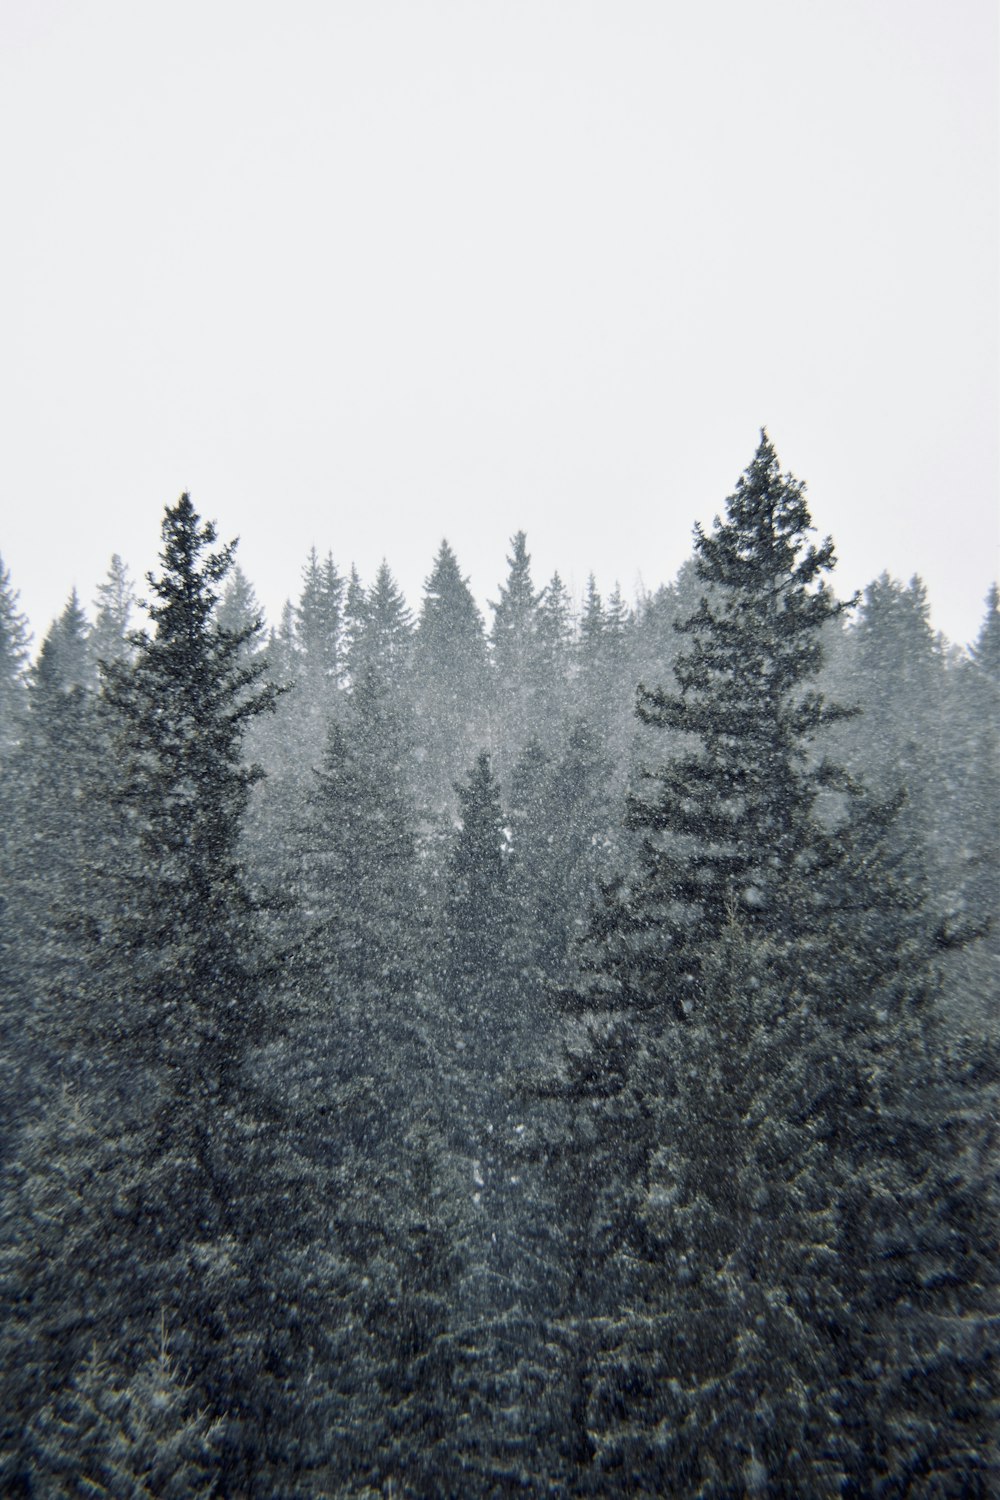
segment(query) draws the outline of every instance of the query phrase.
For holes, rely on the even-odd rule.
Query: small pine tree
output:
[[[627,1004],[689,1012],[699,992],[698,946],[721,933],[730,907],[761,932],[792,937],[789,921],[799,907],[788,899],[788,888],[808,879],[821,833],[816,811],[820,795],[837,779],[835,771],[809,754],[817,734],[850,711],[826,704],[811,685],[821,661],[820,635],[826,622],[843,611],[822,582],[835,557],[829,539],[817,548],[807,542],[810,520],[801,483],[780,473],[773,448],[764,434],[754,459],[728,502],[727,519],[710,536],[696,527],[697,572],[707,589],[696,612],[676,627],[691,641],[674,666],[679,693],[639,686],[637,712],[643,724],[683,737],[678,755],[644,776],[647,791],[630,799],[627,824],[642,837],[639,869],[624,891],[610,892],[606,909],[595,923],[596,967]]]
[[[537,613],[541,595],[533,588],[525,533],[519,530],[512,539],[512,552],[508,559],[508,574],[495,604],[491,603],[494,614],[491,637],[494,689],[492,742],[501,768],[505,768],[527,741],[531,699],[537,661]]]
[[[483,620],[450,545],[443,541],[425,586],[425,594],[414,639],[414,694],[416,729],[422,754],[423,778],[432,806],[443,807],[451,801],[455,779],[487,737],[488,660]]]
[[[132,583],[127,569],[120,556],[116,553],[112,556],[105,581],[98,586],[95,604],[95,622],[90,638],[91,657],[96,669],[102,661],[109,663],[129,657],[131,649],[129,637],[131,616],[136,602]]]
[[[0,557],[0,756],[9,750],[17,741],[25,704],[27,667],[30,636],[26,617],[19,610],[19,594],[12,586],[9,572]]]

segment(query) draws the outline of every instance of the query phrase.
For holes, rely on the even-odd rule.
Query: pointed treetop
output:
[[[218,602],[219,596],[216,586],[229,574],[238,539],[213,552],[206,552],[218,540],[215,523],[201,521],[186,491],[174,506],[167,506],[162,524],[161,573],[148,572],[145,578],[156,599],[145,606],[161,634],[204,629]]]
[[[1000,590],[995,582],[990,588],[986,600],[986,613],[976,641],[970,650],[970,656],[975,665],[994,681],[1000,684]]]
[[[485,633],[483,621],[467,578],[462,575],[457,559],[448,542],[443,540],[430,574],[425,582],[425,589],[416,636],[419,657],[426,664],[433,662],[439,668],[450,670],[464,666],[476,671],[485,661]]]
[[[10,575],[0,556],[0,680],[13,679],[22,676],[27,666],[29,653],[30,633],[26,616],[19,609],[19,592],[12,587]]]
[[[90,636],[90,646],[92,658],[96,664],[122,659],[130,653],[129,638],[131,616],[136,600],[131,578],[121,556],[115,552],[111,559],[105,581],[98,586],[95,602],[96,610],[95,624]]]
[[[94,676],[88,644],[89,626],[74,587],[62,613],[53,623],[43,643],[33,674],[33,686],[45,692],[58,692],[66,694],[94,686]]]

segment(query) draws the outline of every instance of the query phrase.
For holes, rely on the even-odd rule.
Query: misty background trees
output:
[[[3,974],[2,1487],[10,1495],[393,1495],[988,1496],[1000,1478],[996,1450],[997,815],[1000,767],[1000,596],[991,591],[978,640],[963,651],[933,635],[923,584],[879,577],[854,602],[836,599],[832,542],[814,540],[805,496],[764,435],[749,468],[676,580],[631,605],[590,578],[582,601],[533,577],[526,533],[514,535],[488,629],[451,547],[442,541],[413,610],[384,562],[371,582],[314,548],[281,618],[266,632],[252,585],[186,496],[167,510],[144,630],[125,563],[114,557],[89,617],[74,592],[34,657],[12,579],[0,566],[0,959]]]

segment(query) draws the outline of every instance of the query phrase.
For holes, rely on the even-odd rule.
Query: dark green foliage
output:
[[[200,523],[187,495],[165,513],[161,575],[149,578],[155,634],[138,637],[135,664],[111,664],[105,676],[105,698],[114,717],[119,759],[109,794],[124,817],[136,861],[133,869],[110,872],[113,896],[105,916],[102,942],[139,996],[129,1004],[121,993],[114,1023],[117,1037],[141,1056],[151,1049],[160,1062],[173,1057],[185,1073],[188,1061],[210,1070],[200,1087],[217,1088],[235,1071],[248,1038],[259,1033],[261,1019],[253,974],[251,903],[240,874],[238,843],[250,789],[260,772],[242,762],[241,743],[245,724],[274,705],[278,690],[263,681],[264,663],[244,656],[254,626],[231,632],[215,625],[216,587],[230,570],[232,546],[210,553],[215,528]]]
[[[30,1440],[33,1493],[42,1496],[89,1496],[107,1494],[127,1500],[147,1500],[153,1496],[169,1500],[207,1500],[215,1493],[214,1479],[221,1424],[211,1422],[195,1403],[193,1392],[180,1381],[163,1339],[159,1353],[150,1356],[131,1379],[123,1383],[92,1351],[67,1386],[31,1423]]]
[[[809,878],[819,834],[815,803],[836,774],[808,754],[816,734],[848,711],[827,705],[811,685],[821,661],[820,631],[841,610],[821,580],[834,563],[831,542],[816,548],[805,540],[811,525],[801,484],[780,473],[773,449],[764,435],[755,458],[728,503],[727,518],[710,536],[696,529],[697,571],[707,590],[696,612],[676,627],[690,641],[674,664],[678,693],[639,687],[637,712],[643,723],[681,738],[676,756],[644,774],[645,788],[629,800],[628,825],[642,836],[639,869],[623,890],[609,893],[607,909],[595,924],[596,967],[623,1003],[687,1013],[699,992],[698,946],[720,933],[731,908],[762,932],[793,937],[795,908],[789,890]]]
[[[487,753],[479,754],[467,783],[457,786],[461,824],[451,857],[446,896],[442,988],[460,1049],[469,1051],[468,1065],[486,1081],[498,1072],[520,1025],[513,933],[514,916],[509,869],[510,852],[505,817]]]
[[[34,672],[35,680],[51,689],[56,688],[64,693],[96,687],[96,675],[93,667],[89,627],[74,588],[61,616],[54,621],[42,645]]]
[[[414,691],[416,726],[422,749],[422,778],[433,806],[449,805],[453,798],[453,783],[488,736],[487,717],[489,683],[487,649],[482,617],[450,546],[443,540],[425,587],[425,593],[414,641]]]
[[[846,763],[851,771],[885,796],[905,787],[905,801],[897,825],[897,838],[918,843],[927,857],[934,859],[942,882],[950,862],[952,829],[938,819],[936,805],[949,791],[942,726],[945,671],[943,652],[931,628],[925,587],[917,577],[904,586],[884,573],[864,591],[856,621],[847,638],[848,668],[856,699],[864,714],[864,736],[842,737]]]
[[[763,437],[753,463],[675,581],[629,608],[590,579],[578,626],[559,574],[536,593],[523,532],[516,535],[490,638],[448,543],[434,559],[416,631],[386,563],[369,590],[314,552],[264,656],[253,589],[184,498],[167,512],[149,633],[127,634],[132,588],[115,557],[91,631],[74,595],[28,670],[25,629],[4,573],[10,694],[0,778],[4,1215],[0,1237],[0,1490],[9,1495],[457,1496],[972,1497],[996,1493],[998,1408],[996,936],[998,593],[967,655],[933,637],[922,584],[875,580],[852,627],[826,585],[833,548],[812,544],[804,495]]]
[[[988,1234],[969,1239],[967,1203],[990,1187],[948,1148],[915,1160],[913,1130],[922,1113],[935,934],[911,847],[893,837],[899,802],[874,803],[812,748],[818,734],[845,716],[814,691],[822,629],[840,610],[821,583],[833,548],[808,546],[803,487],[781,476],[766,437],[713,535],[696,534],[698,574],[710,591],[680,629],[689,642],[674,664],[679,693],[639,688],[639,717],[673,739],[671,757],[647,778],[653,794],[630,799],[629,824],[643,835],[637,870],[609,892],[589,931],[589,981],[564,998],[584,1045],[569,1039],[561,1096],[576,1115],[560,1165],[568,1220],[554,1258],[572,1264],[572,1247],[584,1243],[585,1311],[570,1319],[565,1359],[552,1370],[549,1409],[581,1412],[573,1487],[583,1492],[716,1496],[873,1494],[904,1468],[916,1484],[952,1465],[978,1493],[980,1460],[969,1460],[970,1430],[986,1431],[994,1413],[978,1342],[996,1303],[984,1265]],[[885,1233],[925,1256],[935,1243],[941,1272],[956,1298],[925,1297],[926,1319],[886,1279],[866,1216],[883,1212]],[[592,1170],[626,1137],[634,1154],[613,1167],[615,1216],[596,1214],[578,1152],[585,1141]],[[935,1396],[931,1418],[908,1395],[907,1340],[919,1340],[928,1334],[919,1357],[954,1404]],[[921,1205],[949,1192],[963,1235],[929,1237]],[[874,1326],[882,1374],[853,1336]],[[871,1422],[872,1391],[895,1391]],[[929,1330],[955,1330],[933,1356]],[[615,1286],[614,1309],[606,1312],[599,1293]],[[883,1447],[891,1430],[901,1445],[892,1459]],[[953,1476],[939,1493],[959,1493]]]
[[[6,1357],[19,1350],[18,1366],[9,1365],[6,1404],[13,1413],[69,1381],[92,1345],[128,1381],[138,1372],[139,1346],[162,1307],[172,1328],[177,1356],[203,1407],[226,1424],[218,1467],[231,1489],[289,1448],[281,1412],[288,1379],[320,1337],[316,1274],[300,1257],[306,1243],[316,1268],[318,1221],[302,1207],[316,1191],[315,1170],[292,1147],[284,1112],[274,1113],[246,1071],[266,1026],[261,959],[254,941],[254,908],[240,872],[238,838],[255,772],[242,763],[240,744],[244,723],[274,703],[275,689],[261,682],[262,665],[242,658],[246,636],[214,625],[215,587],[228,571],[231,548],[209,553],[215,531],[201,525],[187,496],[165,514],[162,575],[150,578],[155,635],[137,638],[135,662],[108,667],[105,692],[118,746],[104,794],[117,819],[114,868],[95,868],[86,965],[59,1027],[72,1027],[91,1064],[79,1127],[46,1146],[37,1131],[25,1135],[8,1260]],[[31,1462],[22,1421],[16,1474]]]
[[[406,775],[409,750],[402,717],[390,701],[384,681],[370,668],[351,691],[344,719],[330,723],[322,761],[316,769],[303,820],[295,880],[296,906],[294,918],[302,933],[297,959],[301,983],[317,996],[325,996],[331,1011],[339,1013],[343,1029],[351,1006],[369,1028],[389,1024],[392,999],[412,993],[420,965],[415,917],[417,882],[414,818]]]
[[[491,637],[494,673],[493,696],[492,739],[501,767],[507,767],[527,740],[530,705],[536,680],[538,611],[541,596],[533,587],[530,568],[531,559],[526,546],[526,534],[519,530],[511,540],[512,552],[508,559],[508,576],[500,588],[498,601],[491,605],[494,615]]]
[[[21,715],[23,711],[30,636],[26,618],[19,610],[19,594],[12,586],[9,572],[0,557],[0,754],[5,753],[17,740]]]
[[[950,899],[956,923],[965,923],[979,936],[964,952],[951,955],[948,964],[949,990],[973,1024],[992,1026],[996,1014],[997,974],[1000,970],[1000,844],[995,833],[1000,800],[1000,611],[995,586],[987,597],[985,618],[975,645],[947,676],[945,706],[947,733],[941,758],[947,770],[947,799],[938,798],[933,809],[952,858],[947,873]]]
[[[81,937],[94,896],[93,868],[103,853],[110,824],[99,792],[110,748],[90,685],[92,681],[86,623],[74,596],[47,635],[31,674],[20,744],[11,751],[0,785],[0,881],[2,885],[0,932],[5,933],[3,1031],[8,1082],[6,1124],[11,1128],[25,1105],[57,1068],[71,1076],[79,1064],[78,1036],[67,1015],[78,987]]]
[[[970,657],[975,666],[990,680],[995,683],[1000,682],[1000,589],[994,583],[990,589],[986,602],[986,613],[976,641],[970,649]]]
[[[555,757],[545,753],[536,740],[530,742],[512,770],[510,788],[510,821],[514,859],[512,873],[514,895],[519,907],[520,954],[527,974],[535,985],[566,982],[575,970],[575,945],[584,932],[584,916],[598,895],[601,882],[611,870],[611,850],[616,836],[614,804],[610,792],[611,768],[603,746],[586,721],[577,718]]]

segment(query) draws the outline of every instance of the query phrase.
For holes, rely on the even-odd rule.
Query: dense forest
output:
[[[296,598],[267,633],[250,583],[186,495],[164,512],[160,569],[147,579],[144,629],[127,569],[116,556],[89,619],[74,592],[33,658],[13,579],[0,568],[0,960],[2,976],[2,1494],[11,1496],[222,1497],[414,1496],[985,1497],[998,1493],[997,1202],[1000,597],[992,590],[977,642],[962,650],[934,635],[923,585],[882,576],[850,602],[832,589],[833,543],[815,540],[805,495],[763,435],[754,459],[674,582],[634,602],[533,579],[525,534],[515,536],[488,630],[449,543],[440,544],[415,618],[385,563],[370,584],[314,550]]]

